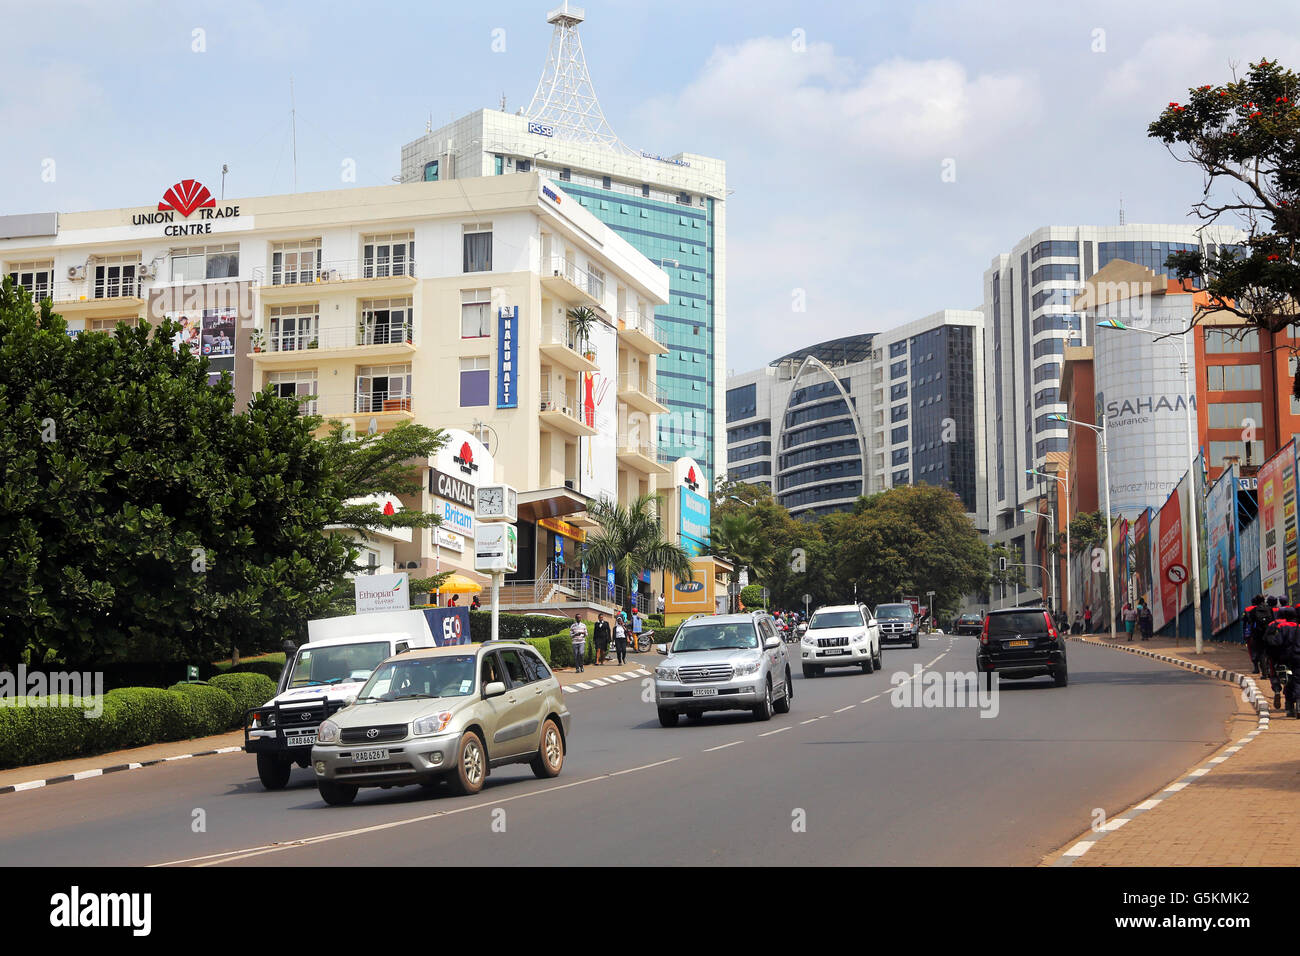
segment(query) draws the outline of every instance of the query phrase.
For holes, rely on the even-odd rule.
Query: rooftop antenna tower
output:
[[[621,142],[608,123],[599,105],[587,67],[577,26],[585,20],[585,11],[564,0],[563,5],[548,13],[547,22],[554,26],[547,62],[532,100],[524,114],[532,121],[551,126],[556,139],[586,145],[598,146],[628,155],[637,155],[635,151]]]
[[[1119,225],[1123,227],[1126,223],[1126,219],[1124,210],[1122,197],[1120,197],[1119,208]]]

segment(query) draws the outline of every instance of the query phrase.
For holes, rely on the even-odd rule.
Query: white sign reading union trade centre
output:
[[[195,180],[187,179],[175,184],[167,190],[156,211],[132,215],[131,223],[136,226],[158,224],[166,224],[163,234],[168,237],[209,234],[213,232],[213,222],[240,217],[239,205],[226,205],[218,206],[207,187]],[[198,221],[178,223],[176,218],[187,219],[196,213]]]

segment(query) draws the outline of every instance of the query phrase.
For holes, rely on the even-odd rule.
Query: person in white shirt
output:
[[[575,614],[574,622],[569,628],[576,672],[583,672],[585,668],[585,652],[587,633],[587,628],[585,623],[581,618],[579,614]]]

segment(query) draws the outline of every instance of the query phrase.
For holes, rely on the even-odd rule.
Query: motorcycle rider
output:
[[[1261,637],[1268,622],[1268,611],[1262,595],[1256,594],[1253,599],[1252,604],[1243,611],[1243,633],[1248,653],[1252,662],[1253,674],[1260,674],[1260,667],[1262,655]]]
[[[1300,617],[1295,608],[1284,606],[1276,609],[1273,619],[1266,627],[1260,641],[1264,655],[1264,672],[1269,679],[1274,694],[1273,709],[1278,710],[1282,709],[1283,688],[1278,666],[1284,664],[1290,653],[1289,649],[1300,637],[1297,633]],[[1287,695],[1288,703],[1288,713],[1294,713],[1293,681],[1288,681]],[[1268,600],[1270,609],[1276,606],[1277,598],[1270,596]]]

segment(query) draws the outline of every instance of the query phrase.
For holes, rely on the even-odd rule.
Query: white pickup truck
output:
[[[277,695],[265,704],[248,712],[244,720],[245,750],[256,755],[259,778],[266,790],[282,790],[288,783],[294,764],[307,768],[320,723],[348,704],[381,661],[410,649],[460,644],[470,642],[468,613],[465,608],[383,612],[308,621],[308,642],[299,647],[281,676]]]

